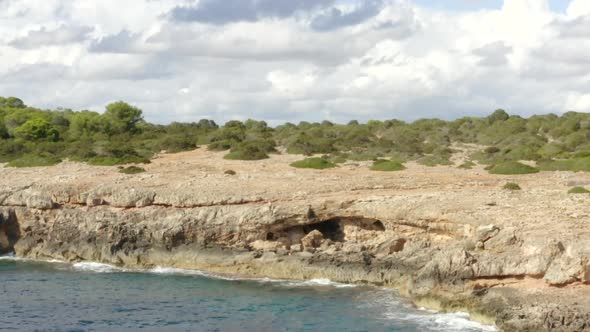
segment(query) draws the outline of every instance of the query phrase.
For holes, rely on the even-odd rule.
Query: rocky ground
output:
[[[590,174],[566,172],[544,172],[529,175],[507,176],[490,175],[480,167],[469,170],[441,166],[432,168],[409,163],[406,171],[387,173],[370,171],[367,163],[350,163],[333,170],[301,170],[288,166],[302,156],[276,155],[267,160],[250,162],[223,160],[222,154],[203,150],[160,156],[144,167],[148,172],[135,175],[121,175],[116,167],[98,167],[66,162],[53,167],[19,169],[0,167],[0,253],[14,251],[21,257],[75,261],[84,260],[131,266],[164,266],[203,269],[221,273],[301,279],[322,277],[341,282],[371,283],[393,287],[422,305],[436,306],[443,310],[469,310],[478,319],[494,323],[503,331],[578,331],[590,329],[590,195],[567,195],[568,189],[575,185],[590,185]],[[501,188],[508,181],[519,183],[523,190],[512,192]],[[228,170],[236,171],[235,175],[223,174]]]

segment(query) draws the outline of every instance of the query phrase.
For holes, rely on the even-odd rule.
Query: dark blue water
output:
[[[0,259],[0,330],[46,331],[301,331],[489,331],[493,329],[468,321],[465,314],[444,315],[416,309],[389,290],[370,287],[353,287],[330,283],[325,280],[298,282],[263,280],[233,280],[209,277],[197,272],[163,269],[142,272],[124,271],[98,264],[86,263],[72,265],[60,263],[45,263],[17,260],[5,257]]]

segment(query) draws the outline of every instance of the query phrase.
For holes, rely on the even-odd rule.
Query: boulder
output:
[[[48,210],[53,209],[54,205],[54,203],[51,198],[50,196],[40,195],[30,195],[26,200],[26,205],[28,208],[32,208],[42,210]]]
[[[320,247],[324,239],[324,238],[323,234],[319,231],[318,230],[314,230],[301,239],[301,242],[303,249],[309,249],[316,248]]]
[[[126,208],[137,207],[143,207],[148,206],[153,204],[155,196],[155,193],[148,190],[143,190],[132,189],[128,190],[118,191],[113,192],[112,196],[109,202],[111,206],[118,207]]]
[[[585,271],[583,271],[582,260],[578,257],[575,258],[563,255],[562,256],[554,260],[550,265],[546,273],[545,272],[544,280],[549,284],[555,286],[559,286],[568,284],[577,281],[580,276],[583,278],[585,274]]]
[[[396,239],[391,239],[384,242],[379,245],[374,252],[377,257],[383,257],[395,253],[399,252],[403,250],[407,241],[406,239],[402,238],[398,238]]]
[[[283,247],[283,244],[277,241],[270,241],[258,240],[251,243],[250,242],[250,246],[253,250],[270,251],[275,251]]]
[[[478,241],[485,242],[490,239],[496,235],[497,235],[500,230],[498,227],[492,224],[488,224],[490,225],[479,226],[476,231],[477,242]]]

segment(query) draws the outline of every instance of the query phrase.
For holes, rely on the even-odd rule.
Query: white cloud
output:
[[[221,0],[207,0],[200,5],[188,0],[67,0],[0,0],[0,93],[21,96],[30,104],[44,107],[103,108],[109,101],[122,99],[143,107],[148,120],[160,122],[197,120],[208,116],[222,122],[230,119],[261,118],[271,123],[330,120],[344,122],[351,119],[436,117],[451,118],[463,115],[482,115],[499,107],[525,115],[545,112],[590,111],[590,30],[590,1],[573,0],[565,13],[550,12],[547,0],[505,0],[501,9],[453,12],[419,6],[409,0],[334,1],[330,0],[295,2],[290,0],[247,2],[248,12],[230,12],[232,7]]]
[[[590,3],[586,0],[573,0],[570,4],[567,9],[567,15],[573,17],[577,17],[590,14]]]

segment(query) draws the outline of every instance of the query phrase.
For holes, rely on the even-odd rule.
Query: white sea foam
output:
[[[304,281],[284,281],[286,286],[295,287],[315,287],[319,286],[324,287],[349,288],[355,287],[358,285],[350,284],[345,284],[331,281],[330,279],[321,278],[319,279],[312,279]]]
[[[461,312],[455,313],[433,313],[429,311],[423,314],[399,313],[392,315],[385,315],[389,318],[398,321],[407,321],[416,323],[420,326],[431,330],[435,330],[443,332],[466,331],[491,332],[497,331],[497,329],[493,326],[482,324],[478,322],[470,320],[470,314]]]
[[[0,261],[8,261],[27,262],[48,263],[64,263],[63,261],[54,259],[48,260],[33,259],[27,258],[18,257],[13,253],[9,253],[0,257]]]
[[[367,300],[362,307],[383,310],[388,307],[383,314],[384,318],[400,322],[405,321],[409,323],[416,324],[421,328],[425,330],[434,330],[444,332],[466,331],[473,332],[492,332],[497,331],[496,327],[470,320],[470,314],[461,312],[455,313],[441,313],[431,309],[419,308],[417,313],[415,307],[408,301],[401,298],[392,290],[382,289],[371,294],[367,295]]]
[[[198,270],[182,269],[178,268],[156,267],[145,271],[151,273],[157,274],[172,275],[185,275],[206,276],[210,276],[203,272]]]
[[[128,270],[111,265],[101,263],[93,262],[78,262],[80,263],[75,263],[71,266],[74,270],[86,272],[105,273],[124,272]]]

